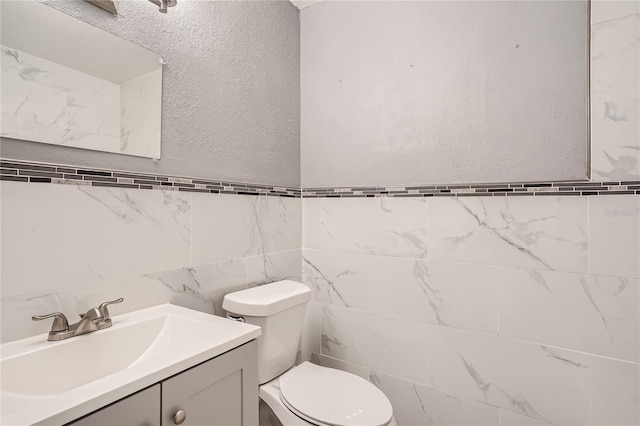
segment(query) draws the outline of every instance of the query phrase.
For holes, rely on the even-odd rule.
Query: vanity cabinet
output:
[[[185,410],[187,415],[184,425],[228,426],[233,425],[258,425],[257,411],[258,405],[257,358],[250,357],[249,351],[242,352],[242,347],[193,368],[162,382],[162,425],[174,425],[174,415],[180,410]]]
[[[161,385],[157,384],[153,386],[121,400],[69,424],[75,426],[154,426],[160,424],[160,407]]]
[[[239,347],[166,379],[161,382],[68,424],[67,426],[166,426],[179,424],[180,417],[179,413],[182,409],[186,417],[181,424],[185,426],[258,426],[257,342],[253,340]]]

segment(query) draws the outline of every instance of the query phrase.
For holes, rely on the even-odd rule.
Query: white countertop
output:
[[[113,317],[113,327],[58,342],[48,342],[46,334],[0,345],[2,384],[0,398],[0,423],[5,426],[24,425],[65,424],[178,373],[230,350],[258,337],[261,332],[259,327],[168,304]],[[30,367],[29,360],[36,360],[31,370],[17,367]],[[107,373],[96,373],[93,368],[106,369]],[[69,353],[73,355],[68,363],[62,362]],[[95,379],[86,379],[92,374],[103,375]],[[22,381],[20,375],[23,370],[29,372]],[[64,383],[50,383],[57,377]],[[57,387],[62,391],[50,391]],[[107,368],[116,369],[112,373]],[[130,363],[130,357],[136,358]]]

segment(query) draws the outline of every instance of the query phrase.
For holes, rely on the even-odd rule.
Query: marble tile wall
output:
[[[284,278],[300,279],[301,215],[300,200],[295,198],[195,193],[188,192],[95,187],[78,185],[59,185],[2,181],[0,185],[1,241],[1,341],[8,341],[48,331],[50,323],[31,321],[31,315],[62,311],[70,318],[106,300],[124,297],[126,302],[112,307],[115,314],[169,302],[222,315],[221,300],[226,292]]]
[[[398,419],[402,425],[485,424],[634,425],[640,423],[640,195],[612,195],[595,197],[543,197],[523,198],[489,197],[413,199],[390,198],[359,198],[355,199],[303,198],[303,281],[312,288],[315,301],[310,307],[302,355],[325,365],[358,370],[387,393],[394,405]]]

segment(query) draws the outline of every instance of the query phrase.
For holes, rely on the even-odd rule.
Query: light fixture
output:
[[[116,6],[116,0],[85,0],[88,2],[103,9],[108,11],[116,16],[118,14]],[[148,0],[159,7],[159,11],[163,13],[167,13],[167,8],[176,6],[178,0]]]
[[[117,15],[118,13],[115,0],[86,0],[87,2],[107,11],[113,14],[113,15]]]
[[[177,0],[148,0],[151,2],[158,6],[159,6],[159,11],[163,13],[167,13],[167,7],[172,7],[176,6],[177,2]]]

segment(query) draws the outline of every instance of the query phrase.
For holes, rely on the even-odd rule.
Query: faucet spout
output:
[[[89,333],[100,329],[99,324],[103,318],[101,312],[96,308],[91,308],[86,314],[82,315],[80,321],[70,326],[69,329],[74,332],[74,335],[79,335]]]

